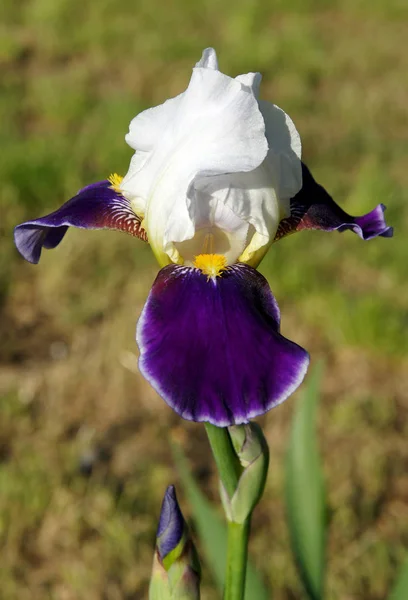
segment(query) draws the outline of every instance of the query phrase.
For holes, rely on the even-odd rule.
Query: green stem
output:
[[[224,600],[243,600],[245,592],[245,582],[247,565],[249,532],[250,528],[250,516],[243,524],[228,521],[227,561]],[[221,481],[229,497],[232,498],[237,486],[242,470],[238,457],[232,445],[231,439],[227,428],[220,428],[205,422],[207,433]]]
[[[214,457],[218,470],[220,478],[229,497],[231,498],[235,492],[242,469],[238,458],[233,448],[231,440],[227,428],[223,428],[217,427],[209,423],[204,423]]]
[[[247,566],[248,550],[248,544],[250,528],[250,517],[242,524],[231,522],[228,523],[227,565],[224,596],[224,600],[244,600],[245,592],[245,583]]]

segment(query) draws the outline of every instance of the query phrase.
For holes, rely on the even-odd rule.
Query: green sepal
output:
[[[174,561],[168,572],[161,563],[157,552],[155,552],[151,579],[149,589],[149,600],[200,600],[200,568],[197,553],[191,543],[188,552],[188,556],[189,564],[184,560]]]
[[[157,552],[155,552],[153,563],[152,572],[149,588],[149,600],[171,600],[171,595],[167,572],[166,571],[160,561],[158,557]]]
[[[178,561],[174,563],[168,572],[169,585],[171,593],[171,600],[200,600],[200,572],[201,572],[197,555],[194,547],[191,545],[189,553],[188,565],[185,561]]]

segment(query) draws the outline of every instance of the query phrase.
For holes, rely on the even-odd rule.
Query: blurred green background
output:
[[[121,233],[70,231],[57,251],[43,253],[40,266],[25,264],[12,245],[12,229],[16,223],[52,211],[85,184],[127,171],[131,151],[123,141],[130,121],[138,112],[185,90],[193,66],[206,46],[215,46],[222,70],[231,75],[257,70],[263,73],[262,97],[282,106],[294,119],[303,140],[304,158],[317,178],[350,213],[362,214],[381,202],[388,206],[387,221],[395,227],[395,237],[364,243],[352,234],[299,233],[275,244],[262,266],[281,307],[283,333],[309,349],[313,361],[324,358],[326,365],[320,409],[319,431],[330,504],[327,595],[328,599],[384,599],[408,544],[408,373],[407,344],[408,304],[406,228],[408,224],[407,7],[405,0],[231,0],[202,2],[146,0],[3,0],[0,6],[1,239],[0,268],[0,564],[1,598],[22,600],[133,599],[146,598],[154,537],[162,494],[167,484],[179,481],[169,453],[169,440],[175,436],[183,445],[193,469],[210,498],[218,502],[216,481],[203,426],[180,421],[138,374],[134,326],[157,269],[147,245]],[[271,467],[265,495],[254,517],[250,554],[276,600],[302,597],[290,550],[283,501],[283,459],[294,399],[260,419],[271,449]],[[217,598],[213,583],[204,568],[203,600]],[[184,513],[192,513],[180,492]]]

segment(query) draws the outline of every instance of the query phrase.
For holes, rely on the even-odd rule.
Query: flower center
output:
[[[194,264],[193,262],[194,267],[202,271],[202,273],[208,276],[208,278],[212,278],[220,276],[222,272],[226,269],[227,261],[226,256],[219,254],[200,254],[200,255],[195,256]]]
[[[117,193],[121,193],[120,185],[123,179],[124,178],[116,173],[109,175],[108,179],[111,184],[111,188]]]

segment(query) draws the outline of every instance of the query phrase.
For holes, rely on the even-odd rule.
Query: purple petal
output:
[[[113,189],[112,185],[107,179],[90,185],[80,190],[78,194],[65,203],[62,207],[47,216],[23,223],[15,228],[14,235],[16,247],[25,259],[32,263],[38,264],[43,246],[48,249],[55,248],[61,241],[69,226],[88,229],[117,229],[131,234],[147,241],[145,232],[141,225],[141,220],[133,211],[127,199]]]
[[[184,529],[184,519],[178,504],[174,485],[170,485],[167,489],[163,500],[158,528],[157,535],[157,549],[162,560],[173,550],[177,547],[182,537]]]
[[[226,269],[219,278],[209,279],[196,268],[170,265],[160,271],[154,283],[138,323],[137,340],[140,350],[139,369],[144,376],[171,407],[183,418],[195,421],[207,421],[219,426],[244,423],[256,416],[262,414],[283,401],[299,386],[305,375],[309,360],[307,352],[301,347],[281,336],[279,332],[280,316],[279,309],[265,278],[254,269],[245,264],[237,264]]]
[[[275,239],[275,241],[291,233],[304,229],[319,229],[327,231],[340,231],[351,230],[365,240],[379,236],[386,237],[393,237],[393,228],[386,225],[384,215],[385,207],[382,203],[369,213],[360,217],[354,217],[348,214],[338,206],[324,188],[315,181],[308,168],[302,163],[303,186],[296,196],[290,200],[291,215],[281,221]]]

